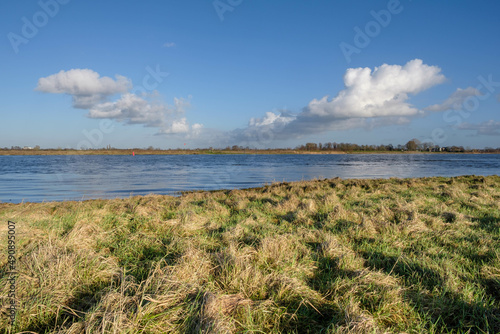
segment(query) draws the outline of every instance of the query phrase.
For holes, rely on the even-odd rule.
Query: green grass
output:
[[[334,179],[275,184],[256,189],[186,193],[179,197],[153,195],[126,199],[44,203],[0,204],[1,233],[0,248],[6,248],[7,219],[15,221],[19,276],[17,280],[18,321],[11,327],[6,316],[7,294],[6,251],[0,256],[1,333],[28,331],[39,333],[500,333],[500,177],[465,176],[453,178],[354,180]]]

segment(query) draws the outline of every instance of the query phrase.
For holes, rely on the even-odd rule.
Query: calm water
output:
[[[255,187],[275,181],[290,181],[337,177],[346,178],[373,178],[475,175],[500,175],[500,155],[435,154],[429,155],[371,155],[350,155],[179,155],[122,156],[0,156],[0,201],[17,203],[23,201],[33,202],[125,197],[152,193],[174,195],[181,191],[198,189],[211,190]]]

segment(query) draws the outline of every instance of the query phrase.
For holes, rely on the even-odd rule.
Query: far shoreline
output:
[[[466,152],[448,152],[444,151],[440,152],[416,151],[306,151],[279,149],[247,150],[199,150],[195,149],[191,150],[187,149],[164,150],[136,149],[99,149],[93,150],[57,149],[42,149],[38,150],[30,149],[22,149],[20,150],[0,150],[0,156],[32,156],[55,155],[253,155],[257,154],[264,155],[322,155],[357,154],[499,154],[499,152],[465,151]]]

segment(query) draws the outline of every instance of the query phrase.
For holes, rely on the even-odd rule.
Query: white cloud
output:
[[[194,130],[199,130],[204,127],[203,126],[203,125],[199,123],[195,123],[195,125],[194,123],[192,127],[193,129]]]
[[[68,71],[62,71],[44,78],[40,78],[36,89],[43,92],[54,93],[64,93],[74,95],[92,95],[97,94],[108,95],[125,92],[131,88],[131,81],[124,76],[116,75],[116,81],[108,77],[102,77],[95,71],[88,69],[72,69]]]
[[[67,94],[72,96],[73,100],[73,104],[75,108],[86,109],[97,103],[102,102],[109,96],[119,93],[126,93],[132,86],[131,81],[124,76],[116,75],[116,80],[109,77],[102,77],[95,71],[88,69],[72,69],[68,71],[64,71],[39,79],[38,84],[35,90],[47,93]]]
[[[161,126],[164,116],[169,110],[163,105],[153,104],[143,98],[131,93],[127,93],[122,95],[120,99],[115,102],[108,102],[95,105],[89,111],[88,117],[93,118],[103,118],[114,119],[118,121],[124,121],[130,124],[144,124],[148,126]]]
[[[198,133],[203,125],[197,123],[191,127],[185,117],[183,116],[190,106],[190,101],[182,98],[174,98],[174,105],[172,106],[162,103],[154,103],[145,96],[140,97],[134,94],[128,93],[122,95],[120,99],[114,102],[107,102],[96,105],[89,110],[89,118],[104,118],[111,119],[128,124],[142,124],[146,126],[159,128],[159,134],[186,134],[193,130]]]
[[[169,48],[174,47],[177,45],[173,42],[167,42],[163,44],[163,47]]]
[[[471,87],[464,88],[466,89],[457,88],[457,90],[449,96],[450,97],[440,104],[436,104],[425,108],[425,110],[437,112],[449,110],[458,110],[462,109],[465,100],[472,96],[478,96],[482,95],[480,91],[475,88]]]
[[[186,118],[182,118],[178,120],[174,120],[168,127],[164,128],[160,131],[160,133],[167,134],[176,134],[187,133],[189,130],[189,126],[187,122]]]
[[[344,88],[331,100],[326,96],[320,99],[313,99],[304,110],[296,115],[285,112],[278,113],[268,112],[261,118],[252,118],[246,128],[233,131],[230,136],[234,141],[250,143],[266,143],[272,140],[299,138],[303,136],[334,130],[338,131],[359,128],[371,129],[375,127],[408,124],[411,116],[424,115],[423,111],[411,105],[408,101],[410,97],[445,81],[445,77],[439,67],[426,65],[420,59],[414,59],[403,66],[385,64],[374,69],[366,68],[349,68],[344,75]]]
[[[426,65],[419,59],[414,59],[403,66],[385,64],[372,70],[368,68],[351,68],[347,70],[344,76],[345,89],[339,92],[335,98],[328,100],[328,96],[312,100],[307,107],[307,113],[311,115],[322,116],[340,119],[341,118],[375,117],[390,116],[409,116],[419,114],[419,110],[408,103],[409,94],[416,94],[433,86],[442,83],[445,79],[439,67]]]
[[[481,135],[500,136],[500,121],[489,120],[478,124],[474,124],[463,122],[465,123],[460,124],[457,128],[461,130],[471,130],[477,132],[474,134],[479,135]]]
[[[188,96],[188,99],[174,97],[174,111],[178,113],[185,113],[187,109],[191,107],[191,104],[189,100],[191,97],[192,96]]]
[[[157,101],[158,95],[156,90],[149,94],[138,95],[129,92],[132,88],[132,81],[124,76],[116,75],[116,80],[106,77],[101,77],[97,72],[87,69],[73,69],[68,71],[64,71],[39,79],[36,89],[41,92],[72,95],[73,101],[73,107],[89,110],[88,118],[103,118],[115,120],[127,124],[141,124],[145,126],[159,128],[158,133],[169,134],[186,134],[190,132],[199,133],[202,128],[202,124],[196,124],[191,127],[184,115],[190,105],[189,99],[175,98],[173,106]],[[122,94],[116,101],[106,101],[117,93]]]
[[[277,126],[278,124],[285,125],[290,122],[294,120],[295,118],[294,116],[282,114],[277,114],[273,112],[266,112],[266,115],[262,118],[251,118],[249,122],[249,127],[258,127],[273,126]]]
[[[285,111],[278,112],[280,113],[270,112],[266,112],[265,116],[261,118],[251,118],[246,128],[233,130],[229,134],[227,144],[242,143],[246,146],[262,146],[278,138],[276,136],[283,132],[287,124],[293,122],[297,117]]]

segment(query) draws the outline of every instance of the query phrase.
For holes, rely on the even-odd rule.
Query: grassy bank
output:
[[[18,303],[17,323],[12,331],[28,331],[41,333],[402,333],[499,333],[500,327],[500,176],[451,178],[364,180],[328,180],[275,184],[258,189],[187,193],[180,197],[158,196],[135,197],[121,200],[95,200],[83,202],[0,204],[0,249],[6,249],[7,220],[17,221],[16,228],[19,277],[16,284]],[[0,282],[2,311],[0,328],[8,328],[6,254],[2,251]]]

